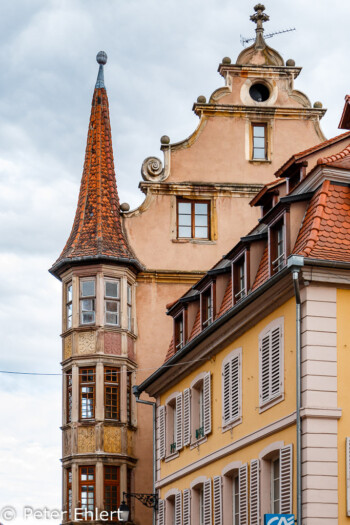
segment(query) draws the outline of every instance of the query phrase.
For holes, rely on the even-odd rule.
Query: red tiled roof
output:
[[[52,268],[53,272],[63,263],[72,259],[81,258],[111,257],[133,262],[137,264],[136,258],[129,246],[121,222],[119,201],[115,176],[108,99],[105,88],[95,88],[93,96],[84,166],[77,209],[71,233],[67,242],[60,256]]]
[[[318,159],[317,164],[320,165],[330,165],[338,167],[349,168],[350,168],[350,143],[345,149],[338,153],[327,157],[325,157]]]
[[[339,260],[350,262],[350,188],[346,186],[342,186],[334,184],[329,181],[325,181],[322,186],[315,194],[311,200],[301,228],[294,248],[293,253],[314,259]]]
[[[200,310],[198,310],[195,320],[193,325],[191,334],[190,335],[189,340],[191,340],[199,334],[201,330],[200,321]]]
[[[317,151],[329,146],[342,140],[347,137],[350,137],[350,130],[344,133],[332,138],[318,144],[312,147],[300,152],[293,155],[289,160],[285,162],[280,169],[275,172],[275,175],[277,178],[282,176],[285,171],[298,160],[299,160]]]
[[[164,362],[165,362],[172,357],[175,353],[174,341],[173,337],[172,337],[167,353]]]
[[[283,179],[278,179],[276,180],[266,184],[253,198],[249,203],[252,207],[257,205],[262,197],[272,189],[278,186],[283,183],[285,184],[287,180]]]
[[[217,316],[218,317],[222,316],[222,315],[232,307],[232,279],[230,278],[227,285],[223,299],[219,312]]]
[[[266,244],[266,246],[264,250],[263,255],[260,261],[259,267],[257,273],[254,283],[252,287],[252,291],[253,291],[266,281],[269,277],[268,255],[268,244]]]

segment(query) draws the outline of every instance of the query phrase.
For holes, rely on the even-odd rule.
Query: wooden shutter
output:
[[[158,503],[158,525],[165,525],[165,504],[164,500],[159,500]]]
[[[183,525],[191,525],[191,507],[190,494],[190,490],[186,488],[183,492]]]
[[[280,326],[271,331],[271,390],[270,394],[272,398],[273,397],[281,392],[281,331]]]
[[[260,375],[261,379],[260,398],[262,403],[268,401],[270,397],[270,336],[268,335],[263,337],[260,343]]]
[[[181,450],[183,446],[183,400],[182,393],[181,393],[176,396],[176,450]]]
[[[250,525],[259,525],[260,519],[260,471],[259,460],[252,460],[250,466]]]
[[[214,513],[213,511],[214,517],[214,525],[222,525],[222,480],[221,476],[217,476],[213,478],[213,495]]]
[[[231,414],[231,407],[230,384],[230,362],[226,362],[223,368],[223,425],[229,423]]]
[[[211,479],[209,479],[203,483],[203,496],[204,516],[204,520],[203,525],[212,525],[212,504],[211,483]]]
[[[164,460],[165,456],[166,443],[165,428],[165,407],[160,405],[159,410],[159,458]]]
[[[348,436],[346,439],[346,491],[347,511],[347,516],[350,516],[350,439]]]
[[[240,402],[239,404],[240,396],[240,372],[239,374],[240,361],[239,354],[231,360],[231,382],[230,380],[231,386],[231,421],[235,420],[239,417],[240,413]]]
[[[206,435],[211,432],[211,377],[210,372],[205,374],[203,381],[203,392],[204,414],[204,434]]]
[[[183,406],[183,421],[184,437],[184,441],[183,445],[186,446],[190,444],[191,440],[191,392],[189,388],[184,389]]]
[[[280,450],[280,514],[288,514],[292,513],[292,469],[293,465],[292,452],[292,445],[288,445]]]
[[[180,490],[179,492],[175,494],[175,525],[182,525],[182,495]]]
[[[240,525],[248,525],[248,465],[244,463],[239,469],[239,521]]]

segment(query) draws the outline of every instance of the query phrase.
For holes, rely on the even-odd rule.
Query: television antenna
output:
[[[296,28],[288,28],[290,29],[280,30],[282,31],[277,31],[264,35],[264,39],[271,38],[276,35],[294,31],[296,31]],[[240,41],[243,47],[244,47],[251,42],[255,41],[256,39],[256,37],[249,38],[243,37],[245,36],[240,35]]]

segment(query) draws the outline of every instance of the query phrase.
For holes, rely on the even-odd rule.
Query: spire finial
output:
[[[105,88],[104,81],[104,74],[103,67],[107,62],[107,55],[104,51],[100,51],[96,56],[96,60],[99,65],[99,70],[96,83],[95,88]]]
[[[263,49],[266,45],[263,36],[264,29],[263,26],[263,22],[269,21],[269,17],[265,12],[264,14],[265,8],[264,4],[258,3],[254,8],[256,13],[250,17],[250,20],[257,24],[256,30],[256,34],[255,49]]]

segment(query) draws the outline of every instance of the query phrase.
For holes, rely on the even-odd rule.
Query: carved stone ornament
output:
[[[86,428],[82,427],[78,429],[78,453],[85,453],[94,452],[95,450],[95,428],[93,427],[88,427]]]
[[[159,182],[163,181],[167,179],[170,173],[170,144],[162,143],[161,148],[164,154],[164,168],[161,160],[156,157],[147,157],[144,161],[141,168],[141,175],[145,181],[155,182]]]
[[[64,340],[64,360],[68,359],[72,354],[72,335],[68,335]]]
[[[79,354],[90,354],[95,353],[95,333],[93,332],[87,332],[79,334],[78,351]]]
[[[110,453],[121,453],[121,429],[118,427],[104,427],[104,451]]]
[[[64,431],[63,438],[63,457],[68,456],[72,454],[71,432],[71,429],[68,429]]]

